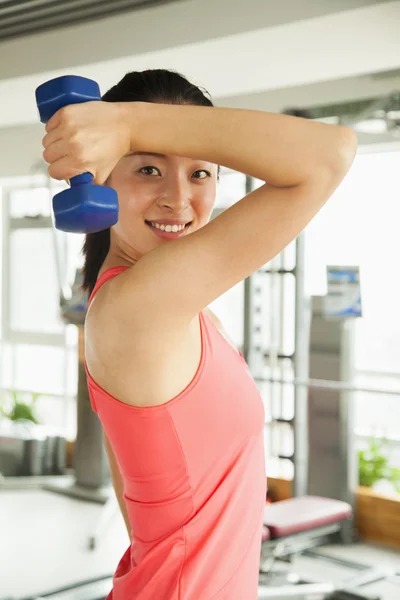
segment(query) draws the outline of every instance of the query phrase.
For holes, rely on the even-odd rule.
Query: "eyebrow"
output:
[[[125,157],[136,156],[150,156],[159,158],[163,159],[167,159],[167,155],[158,153],[151,152],[135,151],[129,153],[125,155]],[[200,161],[203,162],[209,163],[209,162],[210,161]],[[210,163],[211,164],[213,164],[214,163]]]
[[[137,152],[132,152],[127,154],[126,156],[151,156],[161,158],[166,158],[166,155],[158,153],[135,151]]]

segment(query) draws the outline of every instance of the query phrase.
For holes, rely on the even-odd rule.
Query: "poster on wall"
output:
[[[360,280],[359,266],[349,266],[327,265],[327,294],[324,298],[324,314],[326,318],[336,319],[347,318],[358,318],[362,316]]]

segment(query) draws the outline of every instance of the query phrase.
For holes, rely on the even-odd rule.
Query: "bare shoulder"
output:
[[[201,337],[198,317],[183,326],[157,328],[148,326],[148,320],[142,313],[143,307],[132,298],[131,309],[134,316],[124,314],[118,310],[118,301],[113,298],[118,292],[118,280],[122,275],[106,283],[98,292],[88,312],[85,330],[85,355],[89,372],[95,381],[112,396],[122,402],[137,407],[150,407],[164,404],[172,399],[188,386],[196,371],[201,357]]]

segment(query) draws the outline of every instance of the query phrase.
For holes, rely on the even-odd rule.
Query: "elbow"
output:
[[[351,128],[343,126],[336,126],[336,137],[335,142],[332,146],[334,156],[332,156],[330,161],[332,170],[342,178],[345,176],[350,169],[352,165],[357,152],[358,142],[356,133]]]

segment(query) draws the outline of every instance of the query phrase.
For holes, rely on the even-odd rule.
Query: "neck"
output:
[[[121,266],[131,267],[139,260],[140,256],[136,250],[115,236],[113,231],[111,228],[110,246],[109,251],[101,269],[99,274],[110,268]]]

